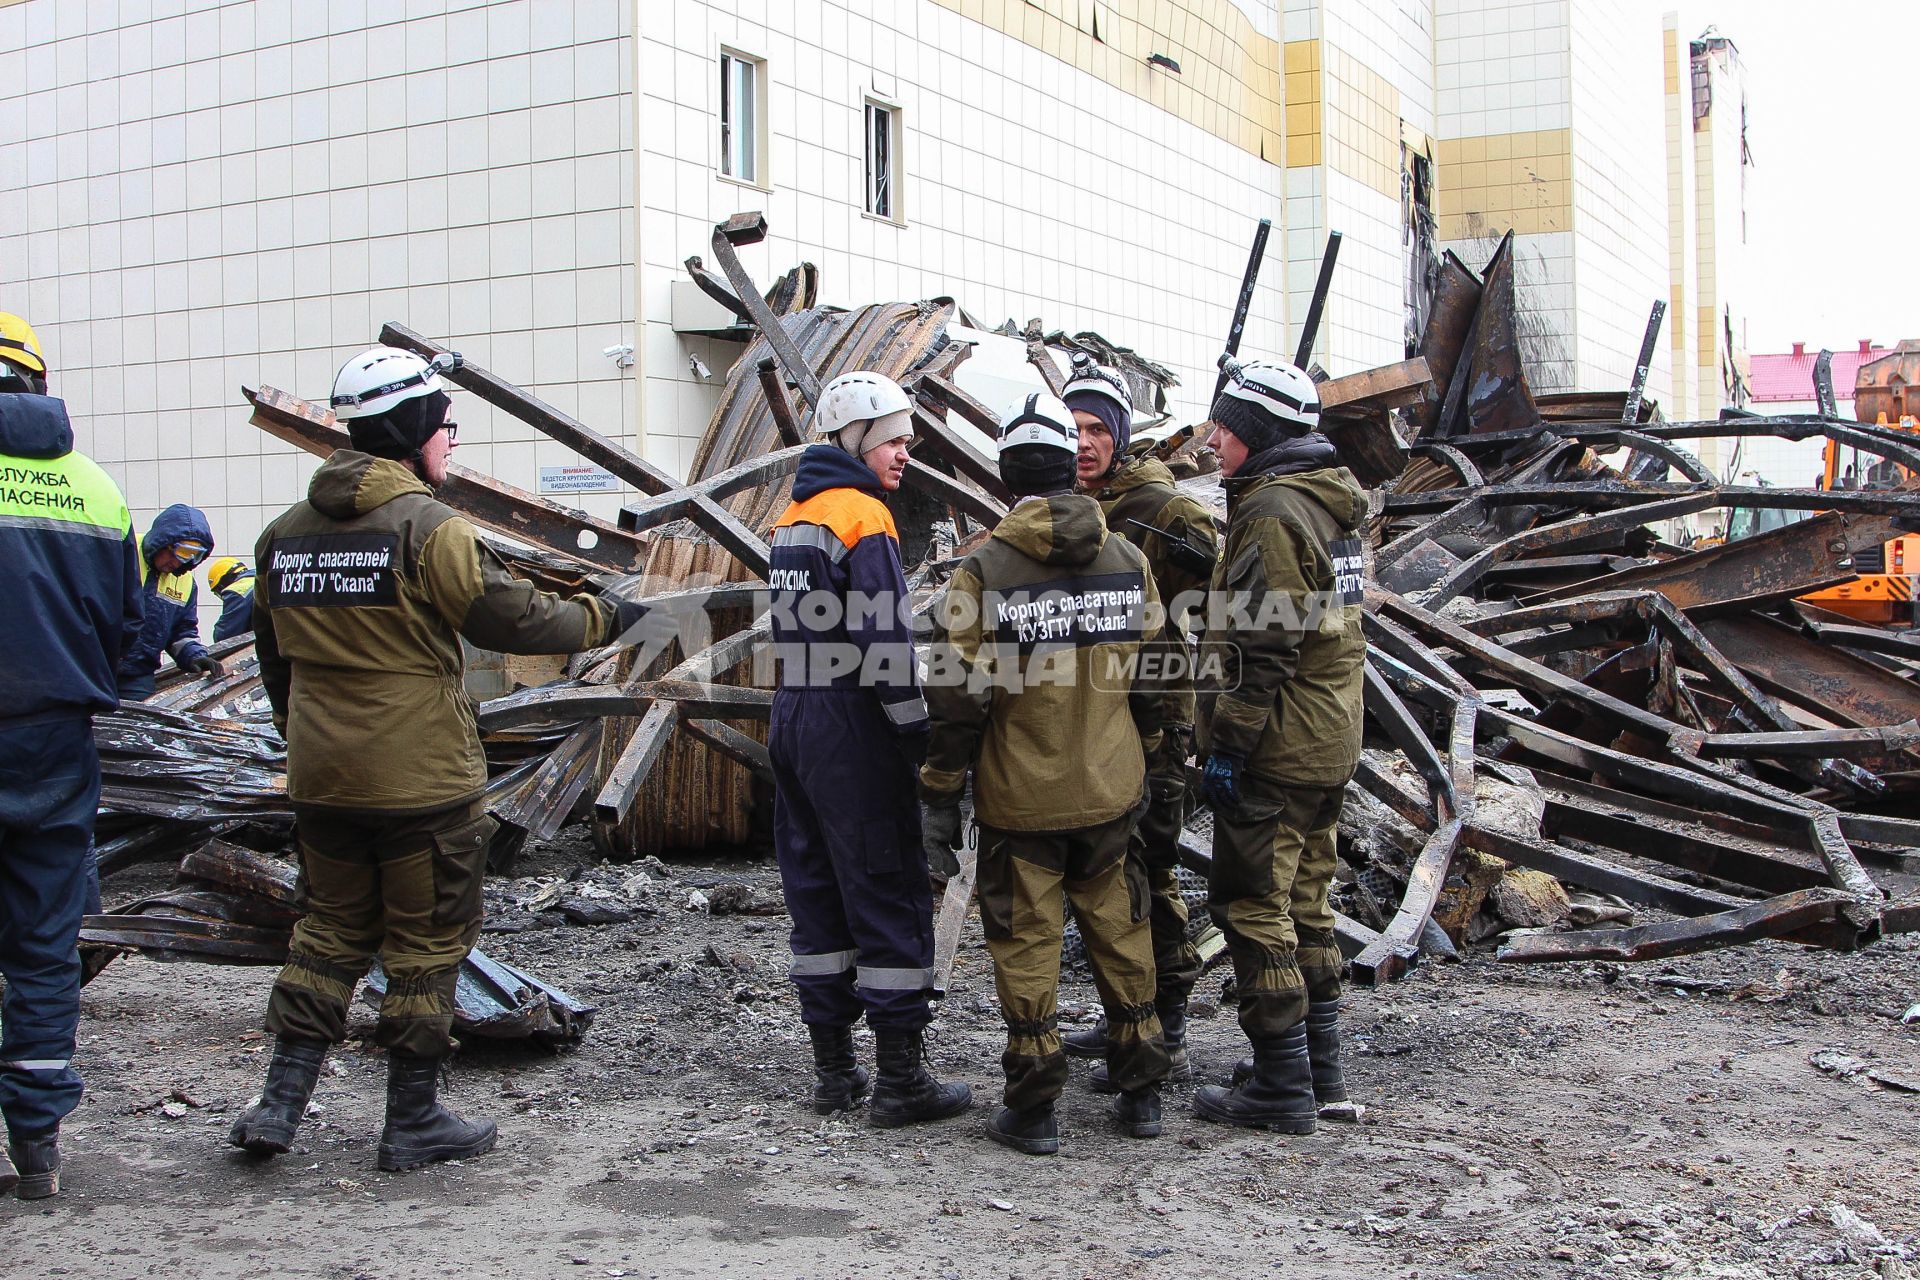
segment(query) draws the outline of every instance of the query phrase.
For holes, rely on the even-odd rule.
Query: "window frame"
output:
[[[863,192],[862,207],[864,217],[897,226],[907,225],[904,183],[904,108],[896,101],[868,92],[861,99],[861,116]],[[875,208],[874,152],[876,114],[884,116],[887,121],[885,134],[888,208],[884,213]]]
[[[721,180],[765,192],[771,191],[768,113],[768,67],[766,58],[731,45],[720,44],[714,63],[719,76],[718,94],[715,115],[717,125],[715,173]],[[734,134],[740,123],[730,118],[734,110],[731,91],[738,75],[736,68],[750,68],[751,101],[748,105],[746,126],[750,134],[745,149],[736,148]],[[751,163],[753,169],[746,175],[732,170],[737,150],[741,159]]]

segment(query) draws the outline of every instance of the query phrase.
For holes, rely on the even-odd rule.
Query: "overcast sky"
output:
[[[1867,337],[1885,346],[1902,337],[1920,338],[1920,160],[1914,145],[1914,120],[1920,113],[1920,2],[1905,0],[1731,0],[1709,3],[1648,0],[1654,15],[1679,9],[1683,37],[1696,38],[1710,22],[1737,45],[1747,70],[1750,145],[1756,164],[1750,189],[1748,260],[1749,345],[1754,352],[1786,351],[1794,339],[1842,350]]]

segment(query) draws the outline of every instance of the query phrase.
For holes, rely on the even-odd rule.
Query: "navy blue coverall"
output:
[[[251,572],[246,572],[215,589],[222,600],[222,612],[213,629],[213,639],[216,644],[231,637],[249,634],[253,631],[252,612],[255,577]]]
[[[117,706],[115,665],[143,623],[140,563],[126,502],[110,478],[91,460],[75,452],[64,402],[47,396],[0,393],[0,562],[6,565],[9,607],[0,614],[0,716],[0,971],[7,985],[0,1011],[0,1111],[14,1136],[36,1137],[54,1128],[79,1103],[83,1085],[73,1066],[81,971],[76,940],[89,886],[91,838],[102,780],[90,716]]]
[[[815,445],[801,456],[789,506],[775,525],[771,547],[772,631],[781,671],[771,715],[769,746],[776,783],[775,842],[791,923],[791,972],[807,1025],[848,1027],[865,1011],[870,1026],[915,1031],[931,1021],[932,933],[931,885],[920,833],[915,771],[926,747],[927,713],[916,675],[897,531],[878,480],[864,463],[833,445]]]
[[[153,695],[161,656],[168,653],[182,667],[208,652],[199,637],[196,582],[191,568],[175,573],[162,573],[151,568],[154,555],[184,539],[199,540],[210,552],[214,544],[207,516],[197,508],[176,503],[160,512],[140,542],[140,553],[146,569],[142,586],[144,622],[134,642],[121,657],[118,668],[118,691],[122,701],[143,701]]]

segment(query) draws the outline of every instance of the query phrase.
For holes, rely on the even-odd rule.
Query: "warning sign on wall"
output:
[[[619,481],[612,473],[596,465],[583,463],[558,466],[540,466],[538,492],[545,494],[559,494],[613,492],[619,491]]]

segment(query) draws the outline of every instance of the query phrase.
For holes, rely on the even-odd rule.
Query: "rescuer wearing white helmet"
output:
[[[466,520],[434,497],[433,488],[445,481],[457,430],[441,372],[458,366],[457,355],[426,360],[395,348],[375,347],[345,363],[334,382],[332,403],[354,446],[337,450],[314,472],[307,497],[270,523],[259,539],[253,620],[262,680],[288,747],[287,788],[295,813],[308,903],[267,1006],[266,1026],[277,1038],[261,1097],[232,1126],[229,1142],[261,1157],[288,1152],[330,1045],[344,1037],[348,1000],[377,953],[389,979],[374,1040],[389,1051],[387,1110],[377,1161],[385,1171],[483,1154],[496,1142],[492,1122],[466,1122],[437,1104],[437,1078],[447,1053],[458,970],[479,932],[485,853],[498,824],[485,812],[486,764],[471,703],[464,692],[462,637],[481,648],[510,653],[571,653],[608,643],[638,619],[642,606],[547,594],[518,578]]]
[[[999,472],[1017,503],[984,544],[959,567],[935,613],[927,695],[933,726],[920,786],[930,853],[958,841],[960,799],[970,772],[975,815],[981,827],[978,878],[981,913],[1007,1032],[1005,1103],[988,1120],[989,1137],[1022,1153],[1052,1155],[1060,1146],[1055,1107],[1069,1073],[1057,1031],[1057,992],[1063,928],[1062,891],[1070,898],[1108,1018],[1106,1059],[1117,1096],[1112,1114],[1122,1133],[1143,1138],[1161,1133],[1160,1085],[1169,1070],[1156,1011],[1153,959],[1146,919],[1135,916],[1125,868],[1129,836],[1146,781],[1146,762],[1159,745],[1165,698],[1139,657],[1156,636],[1157,593],[1140,550],[1108,533],[1094,499],[1074,492],[1078,426],[1064,402],[1037,392],[1017,403],[1000,423]]]
[[[1144,554],[1168,617],[1167,652],[1178,659],[1168,676],[1168,708],[1160,750],[1149,763],[1150,802],[1129,843],[1129,860],[1148,886],[1150,927],[1156,971],[1156,1004],[1175,1081],[1191,1078],[1185,1043],[1187,999],[1201,972],[1201,959],[1188,938],[1188,912],[1177,875],[1179,837],[1189,808],[1186,775],[1191,746],[1194,704],[1190,626],[1211,576],[1218,538],[1210,511],[1178,488],[1171,472],[1153,453],[1150,441],[1131,441],[1132,401],[1124,375],[1076,351],[1062,397],[1079,427],[1077,469],[1080,490],[1097,500],[1110,532],[1135,544]],[[1065,1052],[1080,1057],[1105,1058],[1106,1020],[1093,1027],[1063,1038]],[[1091,1072],[1094,1087],[1105,1092],[1113,1087],[1102,1062]]]
[[[1205,653],[1220,657],[1219,683],[1209,667],[1201,686],[1200,749],[1205,756],[1204,791],[1215,812],[1208,909],[1227,939],[1235,970],[1240,1025],[1254,1048],[1233,1089],[1203,1085],[1194,1096],[1200,1116],[1225,1123],[1292,1133],[1313,1132],[1319,1107],[1347,1100],[1338,1058],[1341,967],[1328,900],[1344,789],[1360,758],[1364,640],[1362,631],[1364,494],[1319,427],[1321,405],[1314,381],[1293,365],[1222,358],[1228,382],[1212,406],[1210,442],[1226,476],[1228,524],[1215,590],[1227,592],[1235,607],[1211,611]]]
[[[770,548],[772,634],[780,668],[767,741],[776,785],[775,847],[791,924],[791,974],[812,1045],[815,1077],[811,1103],[820,1115],[852,1109],[872,1090],[868,1121],[882,1128],[942,1119],[970,1106],[969,1086],[940,1083],[926,1068],[923,1042],[933,978],[931,886],[914,799],[913,770],[925,753],[927,714],[916,671],[897,528],[884,498],[900,486],[912,432],[912,402],[900,385],[877,373],[858,371],[837,376],[821,390],[814,420],[822,441],[803,452],[792,485],[792,501],[776,522]],[[851,1027],[863,1014],[875,1036],[877,1076],[856,1064]]]

